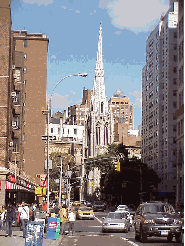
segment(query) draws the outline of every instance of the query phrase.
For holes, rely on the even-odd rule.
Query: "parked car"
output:
[[[106,206],[104,205],[106,204],[102,201],[94,201],[93,207],[93,211],[104,211]]]
[[[121,231],[119,232],[125,231],[123,232],[128,232],[128,231],[130,227],[130,223],[128,218],[126,214],[127,213],[113,212],[109,212],[107,216],[104,218],[103,216],[102,231],[102,232],[115,231]]]
[[[117,208],[117,210],[122,209],[126,209],[124,210],[128,209],[128,206],[127,205],[118,205]]]
[[[167,237],[168,242],[172,241],[173,237],[175,237],[176,241],[179,242],[182,240],[181,234],[182,230],[182,221],[180,217],[176,214],[174,209],[173,206],[167,203],[161,202],[147,202],[140,204],[136,212],[134,223],[135,231],[135,237],[136,239],[140,239],[141,242],[147,242],[147,237],[149,236],[162,237]]]
[[[81,207],[79,207],[76,214],[76,218],[79,219],[94,219],[94,213],[92,208],[91,207],[83,206]]]

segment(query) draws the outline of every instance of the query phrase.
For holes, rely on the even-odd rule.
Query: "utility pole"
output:
[[[59,194],[59,207],[61,204],[61,192],[62,178],[62,153],[61,155],[61,161],[60,174],[60,181]]]

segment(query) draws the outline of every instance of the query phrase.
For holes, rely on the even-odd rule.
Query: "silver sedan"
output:
[[[108,217],[103,218],[104,220],[102,226],[102,232],[115,231],[121,231],[128,232],[129,228],[130,228],[130,224],[129,220],[126,216],[125,213],[109,212],[107,216]]]

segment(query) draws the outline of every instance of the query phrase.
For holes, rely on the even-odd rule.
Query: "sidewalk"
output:
[[[0,231],[0,246],[5,246],[9,245],[16,246],[16,245],[20,246],[24,246],[25,244],[25,238],[23,238],[23,232],[21,231],[12,231],[12,237],[5,237],[5,231]],[[62,235],[59,235],[59,239],[58,240],[54,240],[46,239],[46,234],[44,234],[43,245],[44,246],[57,246],[61,243],[62,239]]]

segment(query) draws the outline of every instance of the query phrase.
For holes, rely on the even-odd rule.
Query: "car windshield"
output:
[[[162,212],[171,213],[175,213],[175,211],[172,206],[168,205],[160,204],[148,204],[143,207],[143,212],[146,213],[155,213]]]
[[[78,209],[81,211],[90,211],[92,209],[88,207],[83,207]]]
[[[99,201],[94,202],[95,205],[103,205],[103,202]]]
[[[124,213],[109,213],[106,218],[109,219],[119,219],[126,218],[126,214]]]

